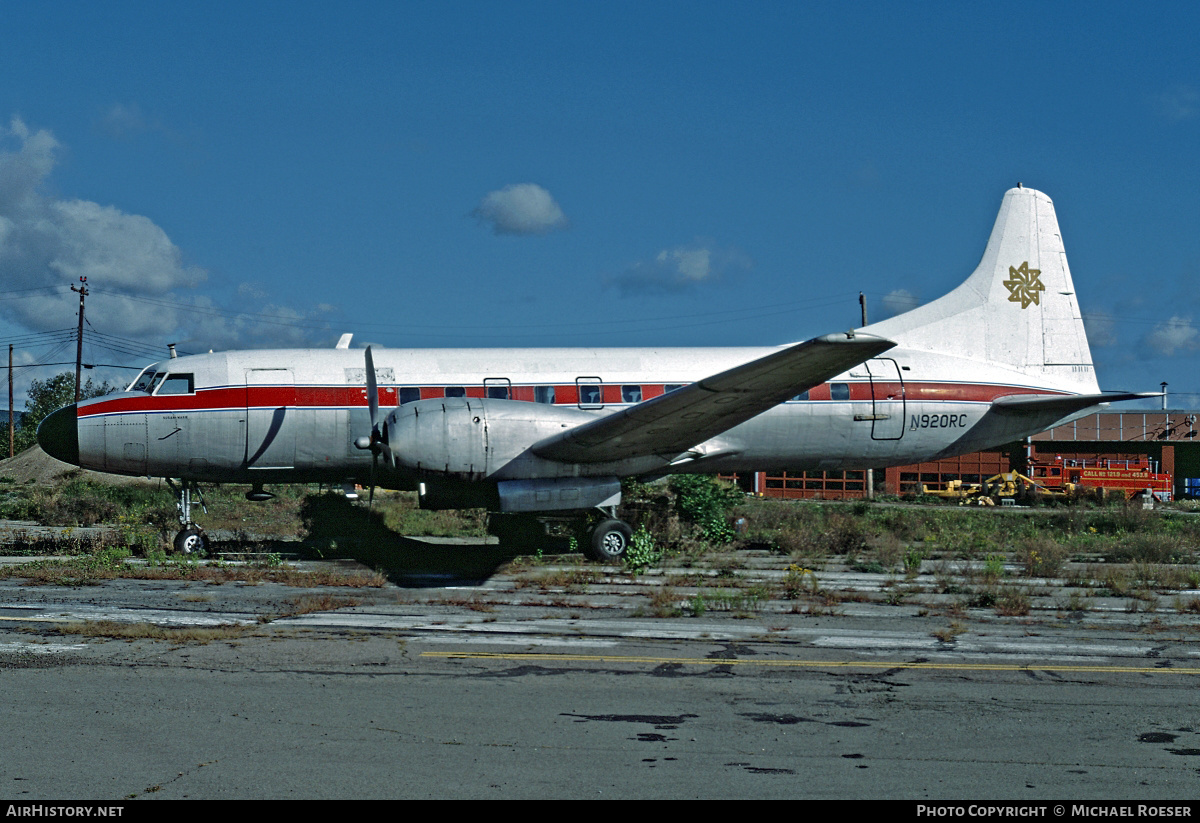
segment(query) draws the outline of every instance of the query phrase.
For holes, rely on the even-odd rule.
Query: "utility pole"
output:
[[[865,473],[865,487],[866,499],[870,500],[874,500],[874,482],[873,469],[868,468]],[[867,314],[867,310],[864,293],[860,291],[859,298],[862,326],[864,327],[868,325]],[[874,391],[874,386],[871,390]]]
[[[15,452],[14,411],[13,384],[13,344],[9,344],[8,377],[8,421],[9,447],[9,458],[13,457]]]
[[[77,341],[77,353],[75,373],[75,402],[78,403],[81,399],[81,374],[84,313],[84,302],[88,291],[86,285],[87,277],[79,276],[80,284],[78,288],[72,284],[71,290],[80,293]]]

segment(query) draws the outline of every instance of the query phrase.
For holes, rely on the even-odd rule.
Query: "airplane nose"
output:
[[[44,452],[61,461],[79,466],[79,447],[77,423],[77,406],[73,404],[56,410],[44,418],[37,431],[37,440]]]

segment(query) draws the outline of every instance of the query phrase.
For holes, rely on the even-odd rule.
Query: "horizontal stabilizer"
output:
[[[1075,395],[1053,395],[1031,394],[1002,397],[993,401],[992,407],[994,411],[1019,413],[1040,412],[1057,412],[1064,416],[1098,405],[1113,402],[1161,397],[1161,393],[1109,392]]]
[[[895,346],[894,342],[872,335],[852,332],[828,335],[797,344],[572,429],[536,444],[532,450],[537,455],[550,460],[585,463],[599,463],[653,455],[671,459],[757,415]]]

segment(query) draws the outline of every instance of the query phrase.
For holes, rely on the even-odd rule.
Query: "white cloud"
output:
[[[668,271],[673,271],[676,280],[683,283],[704,281],[710,279],[713,275],[712,262],[712,253],[710,249],[700,247],[694,248],[678,247],[673,249],[661,251],[656,258],[656,263]]]
[[[111,138],[118,139],[126,138],[148,130],[160,128],[157,123],[149,120],[142,112],[139,106],[135,103],[129,104],[115,103],[102,113],[95,124],[100,131]]]
[[[33,132],[18,118],[12,119],[9,129],[0,129],[0,142],[17,142],[17,150],[0,153],[0,279],[10,291],[58,286],[57,294],[41,294],[18,300],[4,301],[3,312],[27,328],[37,331],[67,327],[74,323],[78,299],[66,288],[86,276],[90,289],[116,297],[122,294],[161,295],[175,288],[193,286],[205,279],[204,270],[182,264],[182,254],[161,229],[145,216],[125,214],[116,208],[82,200],[55,200],[41,193],[42,184],[53,168],[58,142],[45,130]],[[162,330],[175,319],[170,312],[123,311],[113,302],[114,315],[98,314],[91,321],[98,330],[124,334],[154,326]]]
[[[1142,341],[1145,346],[1155,353],[1166,356],[1171,356],[1177,351],[1192,351],[1200,347],[1200,331],[1191,325],[1191,317],[1172,316],[1166,322],[1158,324]]]
[[[906,289],[895,289],[882,299],[882,309],[883,315],[882,319],[886,319],[914,309],[919,305],[919,299]]]
[[[1088,341],[1091,347],[1103,347],[1116,345],[1118,341],[1114,325],[1114,318],[1109,314],[1102,312],[1088,312],[1082,317]]]
[[[731,273],[749,270],[754,264],[748,256],[736,249],[720,249],[710,241],[698,240],[694,244],[661,250],[652,259],[635,263],[619,275],[605,279],[605,285],[615,286],[623,296],[654,294],[677,294],[689,291],[699,285],[719,281]]]
[[[54,153],[59,145],[50,133],[43,130],[32,134],[20,118],[13,118],[9,129],[0,128],[0,141],[13,137],[20,145],[19,149],[13,152],[0,149],[0,218],[13,219],[12,214],[35,206],[30,201],[36,198],[36,190],[54,166]]]
[[[539,235],[567,228],[569,224],[565,215],[548,191],[537,184],[525,183],[512,185],[487,194],[473,213],[480,221],[491,225],[494,234],[529,235]]]
[[[26,331],[43,332],[75,327],[79,297],[69,289],[81,276],[88,278],[87,317],[89,327],[101,333],[139,339],[155,346],[171,341],[190,351],[257,346],[301,346],[329,336],[325,320],[328,310],[307,313],[267,303],[268,295],[254,284],[243,284],[236,309],[225,309],[193,290],[208,277],[204,269],[184,263],[183,253],[151,219],[92,201],[54,198],[45,192],[45,183],[55,166],[59,143],[48,130],[31,130],[20,118],[13,118],[7,128],[0,128],[0,288],[11,296],[0,302],[0,317]]]
[[[1162,92],[1156,97],[1155,102],[1162,116],[1171,121],[1180,121],[1192,119],[1200,115],[1200,92],[1190,86],[1178,84]]]

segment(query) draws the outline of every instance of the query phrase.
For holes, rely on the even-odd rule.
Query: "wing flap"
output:
[[[826,380],[895,346],[894,342],[875,336],[850,332],[823,336],[789,347],[693,383],[682,388],[571,429],[534,445],[533,450],[539,457],[558,461],[587,463],[606,462],[653,455],[672,460],[701,443]]]

